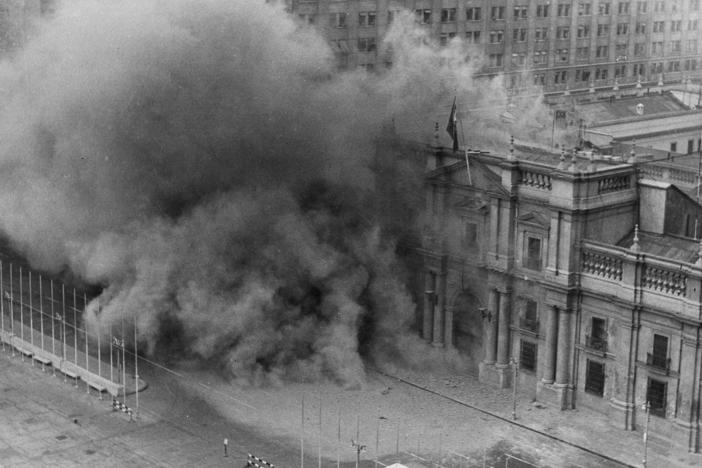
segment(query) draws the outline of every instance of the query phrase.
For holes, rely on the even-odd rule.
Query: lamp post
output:
[[[512,419],[515,420],[517,419],[516,413],[517,399],[518,374],[519,368],[519,364],[518,360],[512,357],[510,363],[513,369],[513,398],[512,415]]]
[[[645,420],[644,435],[643,433],[644,451],[643,458],[642,462],[643,468],[647,468],[647,455],[648,433],[648,429],[650,417],[650,404],[647,400],[642,406],[642,410],[645,411],[646,418]]]

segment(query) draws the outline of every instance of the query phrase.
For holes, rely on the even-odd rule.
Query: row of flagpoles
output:
[[[0,332],[7,333],[41,352],[45,356],[50,354],[66,363],[72,364],[107,380],[108,375],[104,376],[102,332],[98,327],[91,332],[83,315],[89,303],[86,292],[79,294],[76,288],[66,288],[65,284],[55,285],[53,279],[48,280],[42,276],[22,267],[15,268],[12,263],[6,264],[0,260],[0,289],[2,296],[0,303]],[[112,324],[110,328],[109,353],[109,382],[121,384],[125,402],[127,396],[126,373],[127,369],[125,324],[122,317],[119,335],[114,334]],[[134,322],[134,360],[136,407],[138,412],[138,386],[137,329]],[[79,362],[79,348],[84,348],[84,362]],[[91,369],[90,361],[94,357],[97,362]],[[5,339],[1,339],[4,350],[6,345]],[[99,315],[100,307],[98,298],[97,308]],[[13,355],[16,347],[11,346]],[[44,291],[48,285],[49,294]],[[25,354],[20,351],[23,361]],[[115,356],[117,366],[115,370]]]

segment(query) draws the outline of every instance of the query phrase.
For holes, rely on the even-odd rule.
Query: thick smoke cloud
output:
[[[88,0],[66,2],[49,23],[38,24],[21,52],[0,64],[0,228],[36,267],[52,271],[68,270],[88,283],[104,285],[98,320],[104,330],[122,317],[138,322],[140,337],[150,352],[176,352],[216,363],[235,376],[255,382],[326,377],[349,383],[363,379],[362,348],[418,358],[417,340],[407,333],[415,311],[381,214],[371,166],[375,139],[391,119],[399,131],[428,139],[438,104],[454,95],[479,98],[482,92],[471,78],[478,62],[465,62],[466,48],[457,43],[440,50],[407,17],[400,18],[382,49],[392,49],[393,67],[385,73],[337,72],[329,45],[311,30],[299,27],[279,7],[256,0],[125,0],[118,2]],[[492,95],[505,98],[496,85]]]

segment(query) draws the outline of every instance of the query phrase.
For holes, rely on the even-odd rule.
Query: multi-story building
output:
[[[481,49],[486,59],[483,75],[505,74],[507,87],[517,89],[533,85],[543,86],[547,91],[603,88],[641,81],[645,83],[698,80],[702,75],[702,0],[642,0],[634,1],[600,0],[352,0],[341,1],[321,0],[286,0],[289,8],[301,21],[316,25],[332,43],[342,66],[382,67],[390,58],[379,55],[378,46],[397,12],[404,9],[414,12],[417,22],[428,29],[433,37],[443,45],[455,37],[459,37]]]
[[[700,410],[702,359],[702,206],[671,182],[674,172],[693,172],[670,161],[658,161],[636,153],[602,156],[551,153],[513,145],[506,155],[469,151],[467,160],[437,146],[425,149],[428,162],[425,183],[425,227],[414,257],[416,299],[419,304],[417,328],[426,341],[436,346],[456,349],[484,382],[504,387],[514,385],[514,375],[522,392],[565,410],[584,406],[607,414],[625,430],[643,429],[648,402],[650,413],[650,434],[694,452],[700,451]]]
[[[16,50],[27,38],[30,33],[30,22],[35,18],[53,13],[55,9],[57,0],[4,0],[0,2],[0,55]]]

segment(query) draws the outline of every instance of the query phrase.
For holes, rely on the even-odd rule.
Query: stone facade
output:
[[[552,155],[527,148],[511,148],[507,155],[468,152],[469,170],[462,154],[458,157],[440,148],[426,150],[429,163],[425,181],[426,211],[422,241],[415,251],[421,307],[417,328],[426,341],[440,347],[455,347],[484,382],[503,387],[511,386],[516,367],[519,387],[537,399],[565,410],[585,406],[607,414],[625,430],[641,429],[645,417],[642,405],[648,400],[651,410],[650,435],[672,440],[682,448],[697,452],[700,448],[700,376],[702,372],[702,261],[698,261],[699,241],[686,235],[681,223],[702,220],[702,207],[673,184],[645,179],[638,164]]]

